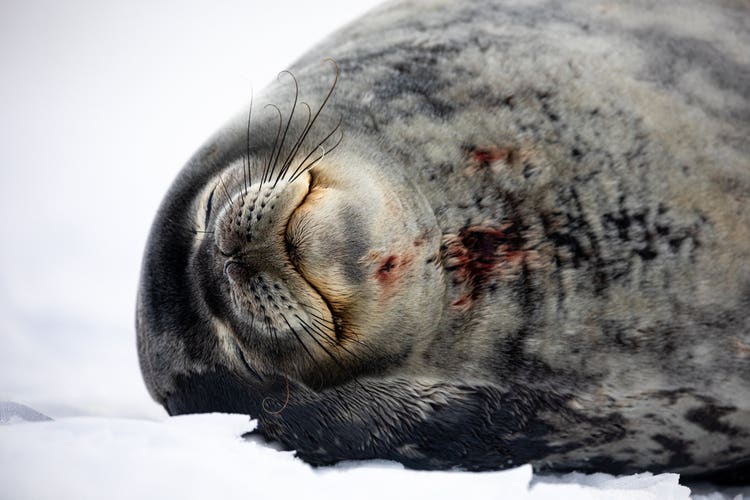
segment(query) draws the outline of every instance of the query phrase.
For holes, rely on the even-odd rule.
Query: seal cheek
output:
[[[335,189],[323,188],[315,188],[291,217],[286,236],[288,244],[294,251],[290,258],[299,272],[312,286],[316,288],[331,306],[339,309],[344,307],[352,301],[356,291],[366,278],[360,262],[369,245],[369,236],[366,229],[367,225],[364,217],[359,208],[347,202],[345,194]]]

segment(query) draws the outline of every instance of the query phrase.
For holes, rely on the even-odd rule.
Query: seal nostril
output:
[[[224,275],[231,281],[229,282],[235,283],[246,278],[247,276],[248,270],[246,266],[236,261],[232,260],[227,260],[224,265],[223,270]]]

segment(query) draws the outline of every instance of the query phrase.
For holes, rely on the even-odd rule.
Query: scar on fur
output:
[[[406,268],[411,261],[411,258],[397,255],[390,255],[381,260],[380,264],[375,274],[376,279],[385,287],[388,288],[392,287],[404,273]]]
[[[524,167],[533,165],[538,161],[537,153],[533,144],[524,144],[522,145],[510,145],[470,146],[464,147],[465,155],[465,173],[469,175],[477,173],[484,170],[488,170],[497,173],[504,169]]]

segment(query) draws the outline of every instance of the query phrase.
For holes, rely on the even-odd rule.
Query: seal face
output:
[[[144,258],[136,319],[141,366],[150,394],[172,414],[209,411],[244,412],[259,420],[258,433],[281,443],[314,465],[369,458],[393,459],[415,468],[497,469],[531,461],[537,468],[628,473],[646,469],[743,482],[750,474],[750,66],[742,47],[750,46],[743,3],[608,4],[584,0],[552,5],[476,0],[457,4],[394,2],[337,33],[305,57],[260,96],[265,107],[233,120],[200,150],[179,175],[156,216]],[[687,8],[701,23],[676,23]]]
[[[312,386],[330,384],[350,377],[371,365],[388,363],[390,359],[404,356],[410,331],[432,331],[439,321],[445,287],[437,256],[442,235],[425,199],[370,181],[367,165],[359,164],[355,170],[326,160],[324,168],[314,168],[324,155],[314,159],[304,158],[295,165],[292,154],[277,168],[273,166],[285,145],[281,140],[265,166],[237,162],[208,181],[196,209],[196,217],[204,216],[204,238],[197,239],[190,266],[202,298],[237,343],[243,360],[256,372],[281,372]]]

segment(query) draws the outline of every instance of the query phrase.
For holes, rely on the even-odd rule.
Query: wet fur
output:
[[[194,269],[195,230],[201,221],[184,222],[204,184],[221,167],[251,153],[265,157],[278,146],[282,120],[270,114],[255,118],[249,147],[245,116],[233,121],[196,154],[170,190],[153,227],[144,263],[137,318],[142,369],[151,394],[173,414],[209,411],[246,412],[259,420],[258,433],[280,442],[314,465],[348,459],[390,458],[416,468],[496,469],[531,462],[539,469],[633,473],[644,469],[743,482],[750,476],[750,96],[750,12],[743,2],[619,2],[399,2],[385,7],[331,36],[292,68],[307,101],[319,102],[331,88],[332,69],[320,60],[334,58],[341,78],[316,131],[322,140],[342,116],[343,139],[334,157],[353,166],[364,160],[404,174],[431,206],[444,239],[433,262],[446,270],[445,311],[435,332],[398,332],[404,343],[386,357],[363,356],[354,371],[303,383],[281,374],[255,372],[210,312],[221,308]],[[291,107],[290,87],[276,84],[258,99]],[[692,23],[675,22],[690,13]]]

